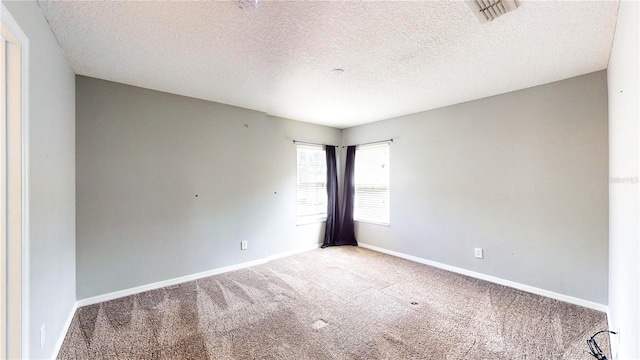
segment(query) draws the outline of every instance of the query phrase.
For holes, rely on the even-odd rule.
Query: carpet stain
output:
[[[323,320],[321,319],[319,319],[312,324],[312,328],[316,329],[317,330],[322,328],[329,324]]]

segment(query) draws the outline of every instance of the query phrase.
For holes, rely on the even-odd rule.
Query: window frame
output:
[[[327,220],[328,195],[327,192],[327,179],[326,156],[326,150],[324,146],[314,144],[298,143],[296,146],[296,226],[323,222]],[[324,163],[321,164],[324,166],[324,182],[315,182],[315,184],[323,184],[325,189],[324,196],[324,202],[325,204],[324,211],[317,213],[304,215],[300,215],[299,193],[300,181],[300,166],[299,151],[302,149],[320,151],[324,154]],[[318,206],[322,203],[317,203],[316,206]],[[310,181],[308,184],[312,184]]]
[[[391,177],[390,162],[391,158],[390,153],[390,142],[385,142],[371,144],[359,145],[356,149],[356,153],[354,167],[354,202],[353,215],[354,221],[384,226],[391,226],[391,190],[390,192],[391,184]],[[359,188],[358,179],[358,160],[359,158],[358,153],[369,148],[373,149],[382,147],[386,147],[387,151],[387,156],[385,166],[387,170],[386,183],[386,222],[368,218],[363,218],[359,215],[357,210],[358,204],[358,186]]]

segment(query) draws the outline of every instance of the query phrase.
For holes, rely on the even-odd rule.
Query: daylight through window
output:
[[[356,151],[354,180],[355,186],[354,215],[354,220],[388,225],[390,221],[389,190],[389,151],[390,147],[388,142],[363,146],[359,146]]]
[[[301,224],[326,220],[327,212],[327,190],[326,186],[327,180],[326,157],[326,153],[323,146],[300,144],[297,147],[297,223]]]

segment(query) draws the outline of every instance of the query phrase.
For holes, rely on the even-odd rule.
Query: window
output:
[[[354,220],[358,221],[375,223],[387,225],[390,223],[389,190],[389,143],[382,143],[372,145],[360,146],[356,149],[354,176],[355,189],[354,210]]]
[[[326,153],[323,146],[305,145],[299,144],[297,147],[297,224],[325,221],[327,216],[327,182]]]

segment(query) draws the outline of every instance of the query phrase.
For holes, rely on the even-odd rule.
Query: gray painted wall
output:
[[[323,227],[319,223],[296,228],[296,151],[293,139],[321,143],[338,144],[341,130],[271,117],[260,112],[79,76],[76,80],[77,94],[77,295],[80,299],[253,260],[313,245],[321,241]],[[240,240],[249,240],[249,250],[240,251]]]
[[[391,223],[389,227],[363,223],[357,223],[357,241],[391,250],[607,305],[608,249],[608,193],[607,92],[606,73],[601,71],[545,85],[439,109],[347,129],[343,131],[343,144],[356,144],[391,138]],[[485,260],[474,259],[474,247],[484,248]]]
[[[53,35],[36,2],[3,2],[29,39],[30,43],[30,185],[30,356],[35,359],[50,358],[53,354],[56,341],[63,335],[64,325],[75,302],[75,97],[75,75]],[[40,326],[46,323],[46,338],[44,346],[40,349]]]
[[[607,74],[609,90],[609,120],[610,166],[609,171],[611,182],[609,186],[610,201],[609,206],[610,241],[609,293],[610,319],[612,330],[619,332],[619,336],[612,336],[612,347],[614,354],[614,359],[640,359],[640,229],[639,225],[640,213],[640,194],[638,181],[640,160],[639,136],[640,126],[640,109],[638,103],[640,96],[638,79],[640,74],[639,25],[639,3],[635,1],[622,1],[620,5],[617,26]]]

